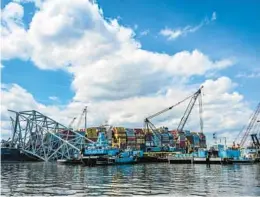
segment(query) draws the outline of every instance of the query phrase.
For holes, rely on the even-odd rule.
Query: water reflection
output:
[[[125,165],[119,166],[105,166],[91,167],[58,165],[54,163],[18,163],[16,164],[2,164],[1,173],[1,189],[2,195],[11,195],[26,196],[31,195],[42,196],[47,195],[90,196],[122,196],[145,195],[150,195],[189,196],[244,196],[260,196],[260,165],[239,165],[229,166],[211,165],[210,168],[205,165],[188,165],[158,164]]]

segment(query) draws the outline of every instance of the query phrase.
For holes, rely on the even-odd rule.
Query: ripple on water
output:
[[[131,196],[135,195],[146,196],[219,196],[241,196],[245,195],[256,196],[260,196],[260,165],[240,166],[211,166],[210,169],[203,165],[181,165],[159,164],[147,164],[119,166],[92,167],[92,168],[80,166],[61,166],[54,163],[45,164],[43,163],[19,163],[17,164],[2,164],[1,173],[1,191],[2,195],[25,196],[116,196]]]

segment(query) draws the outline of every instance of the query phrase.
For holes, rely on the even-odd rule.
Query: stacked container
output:
[[[198,133],[199,137],[199,146],[203,148],[206,148],[206,138],[204,134],[202,133]]]
[[[127,147],[134,148],[135,148],[136,144],[136,138],[134,129],[129,129],[127,128],[125,129],[126,133],[126,137]]]
[[[122,148],[126,148],[126,135],[125,128],[121,127],[114,127],[113,130],[113,134],[114,138],[113,141],[112,146]]]
[[[95,142],[97,141],[98,135],[98,131],[97,127],[93,127],[91,128],[87,128],[86,135],[87,138]]]
[[[63,139],[70,140],[74,138],[75,136],[75,134],[69,130],[63,130],[59,132],[61,138]]]
[[[186,138],[189,143],[191,147],[194,147],[194,140],[193,135],[190,135],[186,136]]]
[[[153,134],[154,133],[148,132],[145,134],[145,142],[146,146],[153,146],[154,145],[153,138],[154,137]]]
[[[170,137],[168,132],[165,132],[161,133],[161,143],[162,145],[166,145],[170,144]]]
[[[139,149],[144,146],[145,142],[145,134],[143,130],[144,129],[134,129],[135,134],[136,138],[136,148]]]
[[[186,136],[191,136],[191,132],[189,130],[185,130],[184,132]]]
[[[172,135],[172,141],[170,143],[171,146],[174,147],[179,147],[179,143],[178,138],[179,134],[178,136],[178,131],[176,130],[172,130],[168,132]]]
[[[174,144],[174,138],[171,132],[170,131],[168,132],[169,138],[169,145],[172,147],[176,146]]]
[[[193,138],[193,141],[194,147],[200,147],[200,138],[198,134],[199,133],[194,133],[192,134]]]
[[[179,147],[182,148],[187,148],[185,147],[186,145],[186,137],[184,133],[185,132],[180,131],[182,132],[179,131],[178,133],[179,137],[178,139],[179,143]]]

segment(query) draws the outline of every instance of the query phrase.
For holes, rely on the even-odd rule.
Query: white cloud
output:
[[[193,33],[197,31],[202,27],[206,25],[210,22],[208,18],[205,18],[201,23],[195,26],[187,26],[183,28],[171,29],[167,27],[163,29],[158,33],[161,35],[167,37],[168,40],[174,40],[182,36],[184,36],[190,33]],[[211,21],[213,21],[217,19],[216,14],[216,12],[213,12],[212,14]]]
[[[36,101],[32,95],[18,85],[5,86],[3,92],[3,103],[2,114],[6,114],[7,108],[18,110],[36,109],[64,123],[70,122],[70,118],[79,115],[87,102],[89,106],[88,120],[90,124],[97,125],[107,120],[114,125],[135,126],[142,127],[143,118],[175,103],[196,90],[200,84],[186,85],[190,78],[195,75],[203,76],[208,73],[218,71],[234,64],[231,59],[212,60],[204,54],[197,50],[180,52],[175,54],[166,54],[153,52],[142,49],[140,44],[134,38],[134,33],[132,29],[121,26],[116,20],[105,21],[102,12],[96,4],[91,4],[88,0],[60,1],[50,0],[42,3],[41,7],[33,17],[28,30],[25,30],[22,24],[17,24],[12,17],[5,19],[7,25],[15,24],[15,29],[4,36],[6,46],[13,41],[13,50],[8,50],[8,47],[2,47],[6,59],[15,58],[30,58],[40,69],[63,69],[72,74],[73,78],[72,87],[75,92],[75,96],[67,106],[63,107],[51,105],[46,106]],[[248,108],[244,102],[242,95],[233,91],[234,85],[230,79],[225,76],[214,81],[210,80],[205,82],[205,132],[228,129],[240,126],[241,121],[231,121],[234,116],[241,115],[241,120],[247,116]],[[170,128],[176,127],[185,109],[185,104],[154,121],[159,124],[167,123]],[[187,128],[198,130],[196,113],[187,124]],[[11,35],[16,34],[18,30],[23,31],[23,35],[16,38]],[[19,13],[17,18],[21,20],[22,12],[17,11],[13,13]],[[196,27],[190,28],[186,31],[197,31]],[[18,42],[17,38],[23,38],[23,42]],[[22,10],[19,4],[16,10]],[[224,110],[231,106],[230,111]],[[241,109],[245,112],[240,114]],[[8,9],[4,8],[3,13]]]
[[[236,78],[260,78],[260,72],[256,72],[248,74],[246,73],[240,73],[236,75]]]
[[[142,31],[140,33],[141,36],[145,36],[149,34],[150,30],[149,32],[149,29]]]
[[[57,1],[48,1],[44,2],[41,9],[34,16],[30,25],[27,35],[30,39],[29,44],[32,49],[31,58],[37,66],[43,69],[53,69],[62,68],[73,74],[74,78],[72,86],[76,93],[74,99],[79,101],[83,100],[88,101],[91,99],[120,99],[135,95],[152,94],[156,93],[163,86],[171,85],[170,81],[176,81],[183,80],[193,75],[202,75],[206,73],[224,68],[233,64],[231,60],[226,60],[212,61],[207,56],[196,50],[190,52],[184,51],[171,55],[152,52],[141,49],[140,43],[133,39],[134,33],[132,29],[127,28],[120,26],[116,20],[105,21],[100,10],[96,4],[92,4],[85,0],[77,0],[72,2],[67,0],[61,4]]]
[[[44,0],[13,0],[14,2],[22,4],[29,3],[34,3],[36,7],[40,8]]]
[[[9,59],[17,57],[20,58],[24,59],[28,59],[28,57],[30,53],[30,46],[29,42],[27,38],[27,34],[22,22],[22,20],[24,13],[23,7],[19,4],[11,2],[7,4],[3,10],[1,10],[2,19],[1,24],[1,38],[2,42],[1,45],[1,51],[2,59]]]
[[[213,12],[212,14],[211,21],[213,21],[217,19],[217,15],[216,12]]]
[[[55,101],[59,100],[59,98],[55,96],[50,96],[49,99]]]
[[[160,31],[160,34],[166,37],[168,37],[168,40],[173,40],[179,37],[183,34],[184,34],[184,31],[180,30],[182,29],[174,30],[170,29],[166,27],[166,28]]]
[[[195,92],[197,87],[188,86],[182,87],[172,87],[167,89],[166,94],[160,94],[148,97],[149,96],[130,97],[126,99],[108,101],[94,101],[88,104],[88,126],[98,125],[102,123],[106,120],[111,124],[116,126],[137,127],[142,127],[144,118],[152,114],[176,103],[193,92]],[[215,80],[208,80],[204,82],[203,96],[204,110],[203,114],[204,118],[205,133],[219,132],[221,133],[236,129],[236,132],[233,131],[234,137],[248,118],[251,112],[240,94],[234,91],[235,84],[227,77],[222,77]],[[2,107],[1,111],[2,117],[2,131],[8,132],[9,114],[6,109],[21,110],[29,110],[33,109],[38,110],[45,114],[66,125],[70,121],[71,117],[78,117],[86,103],[73,101],[64,108],[52,105],[47,106],[37,102],[31,94],[21,87],[15,84],[10,85],[4,85],[2,92]],[[188,103],[186,102],[166,113],[153,119],[152,122],[157,126],[167,126],[172,129],[177,127],[180,120]],[[198,106],[196,105],[185,127],[194,131],[199,131],[199,125]],[[231,142],[235,139],[227,139]],[[84,126],[82,121],[81,127]]]

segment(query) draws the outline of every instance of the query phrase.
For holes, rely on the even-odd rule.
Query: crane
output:
[[[201,93],[201,89],[203,88],[203,85],[200,89],[193,94],[187,97],[181,101],[171,106],[156,113],[144,119],[144,129],[147,133],[150,129],[152,131],[153,135],[153,142],[156,147],[160,147],[161,143],[160,142],[160,134],[157,130],[155,126],[150,120],[168,111],[182,103],[191,98],[191,100],[188,107],[185,112],[185,114],[182,118],[180,123],[179,126],[181,125],[181,127],[179,128],[183,129],[191,111],[194,105],[196,100]],[[201,119],[201,124],[202,122],[202,117]],[[199,100],[202,101],[202,99]],[[202,110],[199,111],[202,112]],[[201,104],[200,106],[202,106]],[[183,121],[184,120],[186,121]]]
[[[77,124],[77,127],[78,129],[82,121],[83,116],[85,115],[85,131],[87,127],[87,107],[86,105],[82,112],[80,116],[79,120]]]
[[[260,132],[259,126],[260,126],[260,120],[257,120],[254,128],[255,130],[254,129],[255,132],[251,134],[252,143],[255,147],[259,149],[260,147],[260,142],[258,138],[259,133],[258,135],[259,131]],[[258,122],[259,124],[257,124]]]
[[[203,132],[203,127],[202,110],[202,103],[201,90],[203,87],[203,86],[193,94],[187,108],[186,109],[184,114],[177,128],[178,131],[182,131],[186,123],[193,108],[197,99],[199,98],[199,108],[200,118],[200,122],[201,132]]]
[[[76,117],[74,117],[70,123],[68,127],[68,128],[72,128],[72,126],[76,119]]]
[[[252,129],[256,123],[257,122],[257,118],[260,112],[260,103],[259,103],[251,119],[250,120],[250,121],[242,138],[240,142],[240,145],[241,147],[244,146],[245,143],[248,138],[249,134],[250,134]]]

